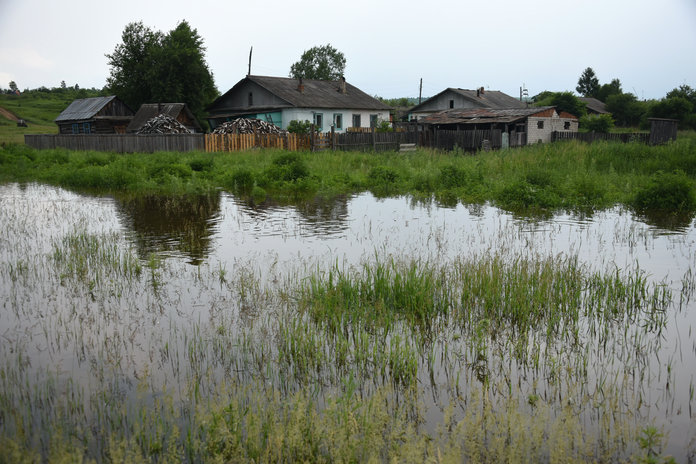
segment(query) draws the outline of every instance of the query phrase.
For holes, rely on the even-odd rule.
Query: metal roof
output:
[[[111,101],[117,97],[115,96],[106,96],[104,97],[94,97],[74,100],[54,121],[55,122],[69,121],[89,119],[92,118]]]
[[[491,123],[509,123],[521,120],[531,116],[550,117],[556,109],[550,105],[546,107],[516,108],[499,109],[489,108],[461,109],[454,109],[442,111],[423,118],[418,122],[433,124],[468,124]]]
[[[126,130],[128,132],[134,132],[141,128],[147,121],[161,114],[164,114],[173,118],[176,119],[183,110],[186,113],[187,117],[194,122],[194,128],[199,131],[202,129],[188,107],[185,103],[152,103],[150,104],[142,104],[141,106],[129,124]]]
[[[222,96],[215,100],[207,109],[215,111],[236,111],[241,109],[220,106],[226,97],[246,81],[252,82],[262,87],[272,94],[285,101],[287,105],[277,107],[357,109],[388,111],[390,107],[345,81],[345,92],[341,91],[342,81],[327,81],[307,79],[302,79],[303,91],[300,90],[300,80],[293,78],[288,78],[250,75],[239,81],[235,86]],[[255,109],[251,107],[244,110]]]

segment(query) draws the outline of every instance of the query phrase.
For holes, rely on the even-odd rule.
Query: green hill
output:
[[[50,89],[43,88],[24,92],[20,95],[10,94],[0,94],[0,106],[20,119],[24,119],[29,127],[17,127],[17,122],[0,113],[0,143],[24,143],[24,134],[51,133],[58,133],[57,125],[52,121],[74,100],[80,98],[86,98],[105,94],[104,92],[94,89],[81,89],[65,88]]]

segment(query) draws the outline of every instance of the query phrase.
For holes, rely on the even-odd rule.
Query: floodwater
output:
[[[433,201],[415,201],[408,197],[379,199],[368,193],[328,200],[317,199],[296,204],[254,203],[224,193],[192,198],[127,198],[87,196],[48,186],[8,184],[0,187],[0,256],[7,265],[21,267],[52,253],[60,239],[78,230],[99,234],[115,234],[124,246],[132,248],[144,264],[156,257],[171,271],[167,275],[180,276],[180,281],[161,284],[172,287],[166,302],[145,301],[148,310],[159,303],[161,313],[144,324],[151,331],[139,338],[156,340],[171,337],[172,319],[183,318],[193,325],[213,316],[211,307],[232,298],[211,284],[192,289],[192,276],[202,269],[232,278],[239,272],[253,273],[262,285],[299,279],[313,271],[334,267],[349,268],[384,257],[444,263],[463,257],[475,257],[498,251],[533,257],[575,256],[591,270],[611,272],[640,269],[650,282],[670,288],[674,299],[664,330],[655,336],[648,371],[648,416],[670,436],[666,452],[685,462],[691,455],[696,431],[692,409],[694,378],[696,374],[696,311],[695,302],[678,298],[696,277],[696,228],[692,217],[665,220],[638,217],[620,208],[591,213],[561,214],[545,217],[518,216],[487,205],[442,206]],[[4,338],[0,352],[2,365],[10,365],[21,350],[33,366],[58,362],[64,371],[80,372],[78,378],[94,367],[94,362],[82,365],[77,348],[60,354],[49,335],[42,335],[35,308],[45,305],[66,306],[79,313],[82,302],[76,304],[69,289],[29,284],[23,292],[10,271],[2,272],[0,305],[0,335]],[[125,329],[103,314],[104,325],[124,339],[141,321],[132,316]],[[131,352],[129,362],[138,370],[139,356],[148,357]],[[124,344],[95,358],[118,355]],[[24,341],[29,332],[37,337],[32,343]],[[103,333],[83,334],[98,339]],[[37,270],[37,279],[45,277]]]

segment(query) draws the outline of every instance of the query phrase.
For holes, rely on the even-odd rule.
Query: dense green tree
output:
[[[585,97],[596,97],[600,87],[598,78],[596,76],[594,71],[591,67],[587,67],[583,72],[578,81],[578,86],[577,84],[576,90],[579,94]]]
[[[18,89],[18,87],[15,81],[10,81],[9,84],[9,88],[11,91],[12,92],[16,92]]]
[[[192,29],[186,21],[182,21],[176,28],[166,34],[152,30],[141,22],[129,23],[122,34],[122,43],[117,45],[113,53],[106,55],[112,72],[107,80],[108,88],[133,109],[137,110],[142,103],[177,102],[185,102],[203,125],[204,107],[218,95],[212,75],[205,61],[203,41],[196,29]]]
[[[691,103],[696,111],[696,90],[691,88],[689,85],[681,85],[681,86],[672,90],[666,94],[666,98],[670,98],[681,97],[691,102]]]
[[[648,117],[675,119],[679,121],[679,127],[682,129],[696,129],[696,116],[694,113],[694,106],[689,99],[683,96],[666,97],[652,105],[648,113]]]
[[[586,114],[586,105],[577,97],[570,92],[544,92],[544,97],[536,101],[536,106],[555,106],[558,112],[565,111],[577,117],[580,117]]]
[[[295,78],[300,78],[324,80],[337,80],[344,75],[346,60],[343,54],[329,44],[322,46],[316,46],[304,52],[299,61],[292,65],[290,71],[289,76]]]
[[[612,115],[617,125],[626,127],[629,126],[638,126],[640,122],[647,110],[647,105],[637,100],[636,96],[630,93],[620,93],[611,95],[606,100],[606,105],[607,109]]]
[[[615,78],[608,84],[604,84],[600,86],[595,97],[602,102],[606,103],[608,98],[613,95],[619,95],[623,93],[619,79]]]
[[[605,114],[598,115],[594,114],[592,115],[586,115],[581,117],[579,121],[580,127],[589,131],[603,133],[608,133],[614,125],[614,121],[611,115]]]

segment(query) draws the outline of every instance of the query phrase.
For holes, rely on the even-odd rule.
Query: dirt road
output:
[[[6,109],[2,107],[0,107],[0,116],[2,116],[12,121],[16,122],[20,119],[12,113]]]

